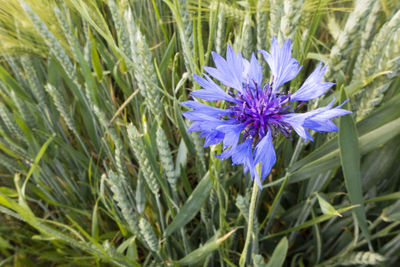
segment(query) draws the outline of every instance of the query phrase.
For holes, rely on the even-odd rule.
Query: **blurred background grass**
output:
[[[400,3],[395,0],[366,0],[344,1],[312,0],[277,1],[139,0],[0,0],[0,266],[236,266],[243,247],[248,223],[254,223],[254,237],[247,260],[248,266],[314,266],[365,265],[396,266],[400,250],[400,184],[400,138],[400,78]],[[188,123],[181,115],[183,108],[179,103],[188,99],[189,92],[199,88],[192,80],[192,73],[201,74],[202,66],[211,65],[210,54],[214,50],[224,56],[227,42],[248,57],[259,49],[268,49],[273,35],[280,41],[292,38],[294,56],[303,66],[302,73],[286,88],[294,92],[320,61],[330,66],[325,78],[337,85],[323,98],[316,101],[304,110],[326,104],[334,96],[341,101],[349,96],[353,115],[340,119],[340,134],[316,134],[314,143],[305,143],[294,136],[290,140],[280,137],[275,140],[278,161],[258,198],[255,221],[248,222],[251,180],[243,175],[242,168],[216,158],[222,147],[203,148],[203,140],[195,134],[187,134]],[[265,81],[270,78],[265,63]]]

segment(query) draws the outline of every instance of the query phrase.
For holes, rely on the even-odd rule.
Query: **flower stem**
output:
[[[248,227],[247,232],[245,244],[239,261],[240,267],[244,267],[246,262],[248,252],[248,248],[250,243],[253,230],[253,226],[255,207],[256,202],[259,189],[256,181],[254,177],[253,184],[253,189],[252,194],[249,211]],[[257,172],[261,175],[261,164],[258,164],[256,168],[257,168]]]

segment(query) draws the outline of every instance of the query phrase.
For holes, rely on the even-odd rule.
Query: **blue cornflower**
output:
[[[334,83],[322,81],[326,68],[320,63],[302,85],[295,93],[285,92],[279,90],[283,85],[294,78],[301,69],[297,60],[291,57],[291,43],[289,38],[280,48],[277,40],[273,37],[270,54],[263,50],[259,50],[270,67],[272,76],[271,83],[262,84],[262,68],[253,53],[249,61],[243,58],[240,52],[236,54],[228,44],[226,59],[213,51],[212,55],[216,68],[204,67],[205,71],[214,78],[229,88],[225,91],[204,73],[204,78],[194,74],[194,79],[203,89],[197,90],[191,93],[195,100],[181,103],[193,110],[182,113],[188,119],[194,121],[188,131],[201,131],[200,136],[205,137],[205,147],[223,142],[223,151],[218,157],[222,159],[232,158],[233,164],[243,165],[245,174],[249,171],[252,178],[256,177],[257,184],[262,187],[260,178],[254,167],[261,162],[261,179],[267,177],[276,161],[276,155],[273,145],[273,140],[280,132],[287,137],[291,134],[292,129],[305,140],[313,140],[307,129],[319,132],[335,132],[339,128],[330,120],[352,112],[342,109],[338,106],[332,109],[334,99],[329,105],[304,113],[295,113],[299,106],[293,108],[293,102],[311,100],[324,94]],[[208,101],[226,101],[226,109],[213,107],[200,102],[196,98]]]

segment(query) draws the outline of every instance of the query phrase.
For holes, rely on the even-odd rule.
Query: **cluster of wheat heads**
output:
[[[246,260],[249,266],[322,266],[384,264],[391,266],[399,261],[400,238],[399,229],[400,186],[398,182],[400,149],[400,93],[400,4],[395,0],[365,0],[343,1],[313,0],[250,0],[246,1],[174,0],[125,1],[121,0],[75,0],[57,1],[35,0],[0,0],[0,265],[42,266],[237,266],[240,257],[248,223],[253,224],[252,240]],[[338,102],[349,97],[353,114],[339,121],[339,135],[315,135],[315,142],[306,143],[294,137],[290,140],[278,138],[275,143],[278,161],[257,199],[254,221],[248,221],[251,181],[239,167],[214,157],[222,151],[220,145],[204,149],[202,138],[194,133],[186,133],[190,123],[181,116],[185,108],[178,104],[190,98],[190,91],[199,89],[192,79],[193,74],[201,74],[203,66],[211,64],[211,50],[223,54],[228,43],[248,57],[259,49],[268,49],[274,35],[280,42],[291,37],[294,49],[293,54],[303,66],[301,74],[286,87],[294,92],[320,61],[330,67],[324,79],[337,83],[327,96],[314,102],[311,106],[323,106],[335,97]],[[269,70],[265,64],[264,72],[268,80]]]

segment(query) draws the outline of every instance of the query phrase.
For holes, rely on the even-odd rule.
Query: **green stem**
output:
[[[219,204],[220,209],[219,212],[219,224],[220,230],[223,229],[224,225],[225,212],[224,201],[224,200],[221,195],[220,182],[218,177],[216,177],[217,189],[216,187],[217,196]]]
[[[257,195],[259,190],[258,185],[254,177],[253,184],[253,189],[252,194],[249,211],[248,227],[247,232],[245,244],[240,258],[239,263],[241,267],[244,267],[246,262],[248,252],[248,248],[251,240],[251,237],[253,229],[253,225],[256,200],[257,200]],[[258,164],[256,168],[259,175],[261,175],[261,164]]]

